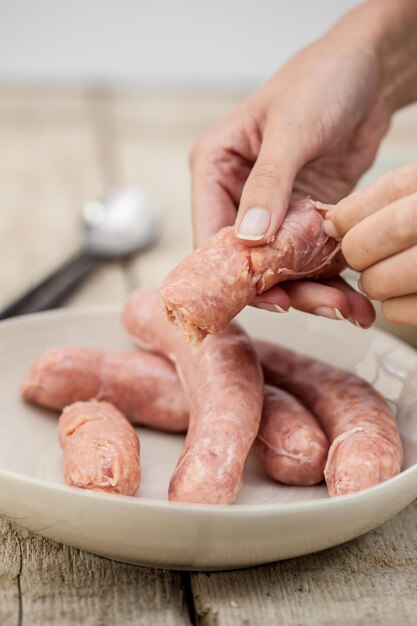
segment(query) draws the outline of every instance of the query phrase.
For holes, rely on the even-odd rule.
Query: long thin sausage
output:
[[[223,228],[205,244],[184,259],[165,279],[161,288],[161,295],[164,302],[168,319],[178,325],[189,340],[197,345],[208,334],[215,334],[226,328],[229,322],[248,304],[252,301],[256,293],[261,293],[281,281],[336,274],[343,268],[344,262],[340,252],[340,244],[326,235],[323,230],[323,215],[309,199],[292,204],[274,240],[269,244],[257,247],[247,247],[237,239],[233,227]]]
[[[260,465],[269,476],[285,484],[306,486],[317,484],[323,480],[323,472],[329,447],[326,436],[314,416],[298,401],[290,394],[278,388],[266,385],[262,418],[258,434],[254,446],[254,453]]]
[[[333,496],[356,492],[377,484],[399,473],[403,462],[403,451],[400,436],[390,408],[384,398],[365,381],[349,372],[337,369],[315,360],[269,343],[257,341],[255,345],[263,366],[265,378],[268,383],[284,388],[301,400],[318,419],[326,434],[331,445],[324,473],[329,494]]]
[[[26,400],[57,410],[61,410],[72,402],[94,399],[112,402],[132,423],[180,433],[187,429],[188,421],[188,402],[173,366],[167,359],[144,351],[106,352],[92,349],[63,347],[50,349],[38,357],[24,378],[21,388],[21,393]]]
[[[122,413],[109,403],[92,400],[87,402],[77,402],[65,408],[59,419],[58,435],[64,456],[64,478],[68,485],[90,490],[134,496],[140,484],[139,441],[134,429]]]
[[[245,463],[259,427],[263,400],[263,378],[260,365],[248,336],[239,327],[232,325],[226,331],[210,339],[197,349],[186,343],[180,332],[165,319],[158,290],[140,289],[131,295],[126,304],[123,315],[124,326],[137,344],[162,353],[174,361],[188,395],[190,406],[190,424],[183,451],[169,485],[169,499],[182,502],[219,503],[229,504],[235,500],[242,483]]]

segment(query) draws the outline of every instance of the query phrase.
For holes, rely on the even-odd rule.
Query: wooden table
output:
[[[114,185],[138,184],[154,195],[160,205],[164,220],[164,232],[157,246],[129,263],[104,263],[67,304],[72,305],[120,302],[133,286],[156,284],[191,246],[187,154],[194,140],[208,127],[240,101],[244,94],[114,93],[100,90],[44,91],[3,89],[0,93],[0,235],[3,255],[0,270],[0,307],[77,248],[79,241],[79,214],[82,203]],[[417,623],[417,504],[413,504],[400,514],[364,537],[318,554],[241,571],[218,573],[180,573],[120,564],[32,535],[0,517],[0,626],[96,625],[107,626],[190,624],[225,626],[233,624],[270,625],[411,625]],[[415,108],[401,115],[385,147],[378,172],[415,153],[417,127]],[[410,141],[410,127],[415,135]]]

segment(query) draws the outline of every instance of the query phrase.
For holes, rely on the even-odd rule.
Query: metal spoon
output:
[[[101,199],[92,200],[85,205],[82,212],[83,224],[83,246],[80,252],[59,267],[43,280],[31,288],[0,312],[0,319],[5,319],[13,316],[45,310],[53,308],[63,301],[80,281],[101,261],[107,259],[126,259],[131,255],[148,247],[157,239],[160,225],[157,208],[151,197],[141,189],[129,187],[114,190]]]

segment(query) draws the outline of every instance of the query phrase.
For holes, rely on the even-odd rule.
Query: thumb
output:
[[[257,159],[244,186],[235,225],[237,237],[249,245],[262,245],[275,236],[287,211],[295,178],[299,170],[304,163],[302,151],[296,147],[302,145],[293,134],[290,138],[290,129],[277,128],[273,129],[266,126],[262,143]]]

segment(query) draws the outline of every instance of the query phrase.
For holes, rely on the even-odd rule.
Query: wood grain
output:
[[[403,512],[373,531],[356,540],[323,552],[304,557],[246,570],[211,574],[192,574],[192,587],[195,605],[196,623],[200,626],[228,626],[239,624],[262,626],[273,624],[284,624],[288,626],[391,626],[397,625],[412,626],[416,625],[417,605],[417,538],[416,533],[417,503],[413,503]],[[322,526],[325,533],[325,519]]]
[[[96,142],[92,128],[92,106],[83,94],[68,96],[64,95],[22,93],[0,95],[0,210],[2,218],[0,222],[0,239],[2,243],[2,263],[0,267],[0,306],[19,293],[22,288],[40,277],[78,248],[80,239],[79,218],[81,207],[85,201],[98,193],[104,187],[99,165]]]
[[[11,522],[0,516],[0,621],[3,626],[18,626],[20,619],[20,585],[19,580],[21,564],[20,546],[18,538],[19,532]]]
[[[0,565],[0,614],[2,626],[16,626],[48,625],[71,626],[81,624],[88,626],[118,624],[129,626],[160,624],[164,626],[171,626],[188,623],[187,609],[184,603],[184,596],[179,574],[168,571],[137,567],[112,561],[53,542],[19,529],[2,518],[0,525],[1,536]]]
[[[109,96],[100,92],[92,94],[7,93],[0,94],[0,213],[4,219],[0,220],[0,236],[3,242],[3,260],[0,269],[0,306],[21,291],[30,282],[39,278],[79,247],[79,216],[83,202],[115,183],[114,163],[105,152],[113,139],[107,134],[106,117]],[[0,626],[97,625],[173,625],[189,623],[181,576],[167,571],[136,567],[115,562],[64,546],[17,528],[12,522],[0,517]],[[122,302],[127,294],[128,280],[125,264],[112,262],[101,264],[94,273],[68,301],[65,305],[83,305]]]

